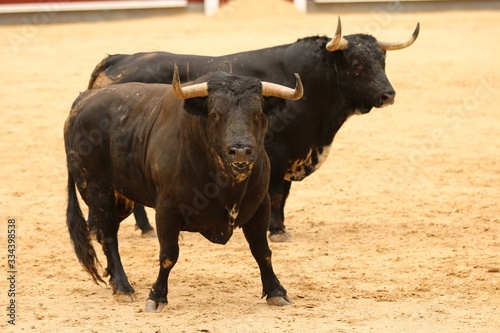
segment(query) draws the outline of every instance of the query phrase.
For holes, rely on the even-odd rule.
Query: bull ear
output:
[[[264,97],[264,101],[263,112],[267,115],[271,116],[284,111],[287,107],[287,101],[281,98],[273,97]]]
[[[208,113],[207,97],[197,97],[195,98],[191,98],[184,100],[184,108],[188,113],[199,116],[206,116]]]

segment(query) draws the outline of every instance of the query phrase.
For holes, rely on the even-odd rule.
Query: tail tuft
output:
[[[75,182],[71,175],[68,175],[68,194],[67,219],[67,224],[70,237],[74,247],[75,252],[79,261],[84,268],[92,277],[93,281],[97,284],[101,282],[105,284],[98,271],[101,266],[99,262],[94,248],[90,239],[90,235],[87,224],[80,208],[76,192]]]

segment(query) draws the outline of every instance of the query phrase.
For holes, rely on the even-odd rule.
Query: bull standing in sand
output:
[[[89,223],[96,225],[98,230],[97,237],[107,258],[105,276],[109,275],[113,292],[134,297],[134,291],[124,271],[118,249],[117,234],[120,222],[132,213],[136,204],[156,208],[156,225],[160,248],[158,278],[151,288],[145,311],[158,312],[167,304],[168,277],[179,256],[178,238],[181,230],[199,232],[213,243],[226,244],[236,227],[241,227],[260,270],[264,296],[270,305],[286,305],[291,301],[273,271],[266,234],[270,213],[270,199],[268,193],[270,166],[264,147],[264,140],[268,124],[267,115],[286,110],[286,100],[297,100],[304,94],[300,78],[296,74],[296,88],[293,89],[247,77],[238,77],[222,72],[212,73],[199,79],[191,86],[181,87],[177,67],[174,72],[173,85],[130,83],[85,91],[75,100],[64,128],[64,135],[68,169],[68,192],[67,225],[79,261],[96,282],[103,281],[97,269],[97,257],[90,240],[88,227],[78,203],[75,185],[89,209]],[[199,202],[199,193],[209,184],[213,185],[205,198],[206,202]]]

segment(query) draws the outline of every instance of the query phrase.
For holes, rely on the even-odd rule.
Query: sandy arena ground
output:
[[[230,2],[217,16],[206,17],[200,12],[122,20],[47,24],[28,13],[26,19],[40,23],[32,25],[0,25],[0,125],[1,263],[1,331],[64,332],[498,332],[500,325],[500,39],[500,10],[341,13],[331,12],[300,14],[289,2],[266,0]],[[240,230],[226,246],[213,245],[198,234],[182,233],[180,258],[171,275],[168,307],[160,314],[144,313],[144,304],[157,272],[157,240],[140,238],[130,218],[123,222],[119,236],[123,263],[138,296],[138,302],[116,302],[109,288],[95,285],[79,265],[71,247],[65,222],[66,170],[62,128],[72,102],[86,86],[92,69],[106,54],[164,50],[181,53],[217,55],[295,42],[296,38],[319,34],[332,36],[340,13],[345,34],[365,32],[385,40],[407,39],[418,21],[422,24],[420,36],[411,48],[387,53],[387,74],[398,94],[394,106],[349,119],[337,135],[331,154],[324,167],[302,182],[293,184],[287,208],[287,226],[293,234],[292,243],[272,244],[274,269],[296,304],[281,308],[269,307],[262,298],[259,272]],[[17,227],[16,326],[7,325],[7,218],[15,218]]]

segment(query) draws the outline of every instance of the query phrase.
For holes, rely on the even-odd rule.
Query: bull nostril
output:
[[[249,161],[253,155],[253,148],[250,146],[247,146],[243,147],[232,147],[228,148],[228,154],[232,161],[237,163],[242,162],[244,163]]]
[[[391,92],[383,93],[380,97],[380,104],[383,105],[391,104],[394,102],[395,92],[393,91],[389,91]]]

